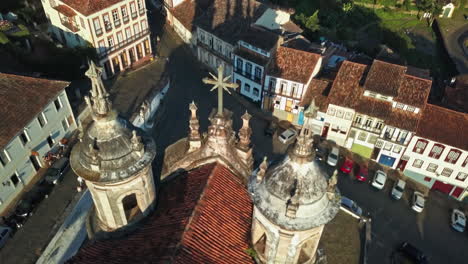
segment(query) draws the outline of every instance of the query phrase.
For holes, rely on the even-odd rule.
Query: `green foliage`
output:
[[[250,248],[249,248],[245,250],[246,253],[253,258],[257,258],[258,255],[256,251],[254,250],[256,249]]]
[[[320,28],[318,15],[318,11],[315,11],[315,13],[307,19],[306,24],[305,22],[306,28],[307,28],[311,31],[314,32],[318,31]]]
[[[403,4],[405,8],[405,10],[409,11],[411,8],[411,1],[409,0],[404,0]]]

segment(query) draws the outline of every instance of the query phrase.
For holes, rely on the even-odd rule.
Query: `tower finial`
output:
[[[105,88],[101,78],[102,72],[102,67],[97,67],[92,60],[88,60],[89,68],[86,72],[86,76],[90,79],[92,83],[91,98],[92,103],[91,108],[95,115],[105,115],[110,112],[111,108],[111,104],[108,98],[109,96]]]
[[[212,91],[216,89],[218,89],[218,110],[217,114],[221,116],[223,115],[223,89],[230,94],[230,92],[228,88],[236,89],[238,86],[238,84],[229,82],[227,81],[232,77],[230,76],[224,77],[223,75],[224,69],[223,64],[220,64],[218,68],[218,75],[217,77],[211,73],[208,73],[211,75],[212,79],[208,78],[203,78],[203,82],[206,84],[210,84],[214,86],[213,87],[210,91]]]

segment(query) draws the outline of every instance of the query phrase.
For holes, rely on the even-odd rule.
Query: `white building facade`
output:
[[[8,207],[13,200],[34,177],[40,168],[45,166],[43,158],[48,152],[57,149],[61,139],[69,137],[73,131],[77,128],[76,122],[71,109],[65,89],[69,84],[63,81],[58,84],[60,91],[50,98],[46,104],[40,107],[40,112],[27,114],[29,120],[24,127],[18,127],[15,134],[4,144],[0,145],[0,213]],[[9,113],[2,113],[3,117],[13,114],[14,109]],[[21,88],[27,89],[30,84],[26,83]],[[32,104],[32,98],[22,100],[27,100]],[[26,78],[34,81],[34,78],[24,77]],[[17,98],[23,95],[18,93]],[[0,89],[5,88],[0,84]]]
[[[75,47],[85,47],[89,45],[95,48],[99,59],[99,64],[105,68],[104,78],[107,79],[130,67],[141,60],[152,55],[152,50],[150,40],[150,32],[148,28],[148,19],[146,13],[145,0],[123,0],[113,4],[111,3],[102,5],[99,0],[90,0],[88,7],[80,6],[80,1],[72,0],[43,0],[42,3],[47,17],[51,25],[50,30],[55,37],[66,46]]]
[[[232,81],[233,69],[232,62],[234,58],[233,52],[235,47],[229,43],[224,41],[213,34],[207,31],[197,27],[196,36],[197,34],[197,56],[198,60],[208,67],[211,71],[216,72],[219,65],[223,65],[224,69],[224,76],[231,76]]]
[[[412,138],[405,154],[407,161],[404,167],[404,174],[409,177],[427,186],[427,187],[441,191],[461,200],[468,195],[466,191],[468,184],[468,151],[428,139],[416,136]]]

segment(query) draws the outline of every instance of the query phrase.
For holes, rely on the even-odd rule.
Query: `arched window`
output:
[[[414,152],[419,153],[417,154],[422,154],[424,151],[428,143],[428,141],[427,140],[419,139],[416,143],[414,148],[413,151]]]
[[[132,193],[132,194],[125,196],[122,200],[122,202],[126,218],[128,222],[129,222],[137,216],[141,214],[142,213],[139,207],[138,206],[137,198],[135,193]]]
[[[315,241],[311,239],[309,239],[309,240],[302,244],[302,246],[300,250],[298,261],[297,263],[306,263],[311,260],[310,259],[314,257],[315,251],[314,252]]]
[[[445,147],[443,145],[439,144],[434,144],[434,145],[429,154],[429,157],[436,159],[439,159]]]
[[[446,158],[445,161],[446,162],[453,164],[455,164],[461,155],[461,151],[460,151],[456,149],[451,149]]]

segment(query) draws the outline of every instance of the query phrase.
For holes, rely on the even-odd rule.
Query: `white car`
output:
[[[459,232],[464,232],[466,225],[466,217],[464,213],[461,210],[455,209],[452,211],[451,222],[452,228]]]
[[[387,177],[386,173],[380,170],[378,170],[375,175],[371,184],[374,187],[379,190],[383,189],[384,186],[387,179]]]
[[[339,155],[339,151],[338,147],[333,147],[331,151],[328,156],[327,160],[327,164],[334,167],[335,166],[337,165]]]
[[[417,212],[420,213],[422,212],[424,208],[425,200],[424,196],[421,192],[415,191],[413,195],[412,204],[412,209]]]
[[[406,182],[400,179],[397,181],[396,181],[391,193],[391,195],[394,199],[398,200],[401,199],[402,196],[405,188]]]
[[[285,144],[292,140],[296,137],[297,133],[294,129],[290,128],[286,130],[278,137],[280,142],[283,142],[281,143]]]

